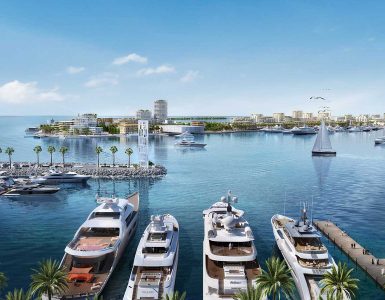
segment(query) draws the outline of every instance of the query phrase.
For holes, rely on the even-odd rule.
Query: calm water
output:
[[[181,226],[180,259],[176,286],[178,290],[187,290],[190,299],[202,299],[202,252],[203,230],[202,211],[231,189],[239,198],[238,207],[245,210],[255,235],[260,262],[276,252],[270,221],[272,215],[283,210],[286,194],[286,213],[298,216],[300,201],[314,201],[314,217],[333,219],[363,245],[379,257],[385,257],[385,216],[383,211],[385,200],[384,168],[385,164],[385,147],[373,145],[375,136],[382,136],[383,132],[371,133],[336,133],[330,138],[338,153],[336,158],[313,159],[310,154],[315,136],[299,137],[279,134],[247,133],[203,136],[197,139],[208,143],[206,150],[178,150],[173,146],[175,139],[171,137],[157,137],[150,140],[150,159],[167,167],[168,175],[160,180],[141,180],[121,181],[91,180],[87,186],[64,186],[57,196],[45,201],[14,201],[0,198],[0,271],[5,272],[10,280],[9,288],[28,286],[31,269],[43,258],[61,259],[65,246],[80,225],[95,206],[94,196],[98,190],[123,196],[139,190],[141,199],[140,224],[135,239],[128,247],[124,256],[105,290],[105,299],[111,299],[124,293],[131,269],[134,253],[140,237],[152,214],[171,213],[177,218]],[[113,144],[119,147],[117,160],[125,162],[124,148],[131,146],[134,150],[133,161],[137,160],[136,139],[120,138],[96,140],[91,139],[66,141],[23,138],[25,127],[46,121],[46,117],[0,117],[0,147],[14,146],[14,160],[36,160],[32,148],[39,143],[45,150],[49,144],[59,147],[63,143],[70,147],[67,161],[93,162],[96,158],[94,150],[97,143],[106,149],[102,156],[101,161],[111,162],[111,156],[107,150]],[[385,294],[359,269],[353,272],[360,281],[359,299],[385,299]],[[327,244],[336,260],[348,261],[346,256],[331,244]],[[42,160],[49,160],[48,153],[42,153]],[[56,152],[55,159],[60,162],[60,156]],[[0,160],[5,160],[6,156],[2,152]]]

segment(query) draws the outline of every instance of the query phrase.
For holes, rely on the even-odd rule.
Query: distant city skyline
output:
[[[256,112],[271,115],[278,112],[289,114],[295,110],[316,113],[321,106],[330,106],[333,115],[355,114],[383,114],[385,110],[385,20],[382,13],[385,9],[385,1],[373,1],[369,4],[361,1],[337,1],[310,2],[282,0],[274,1],[212,1],[208,2],[186,1],[143,1],[134,5],[127,1],[115,1],[114,5],[103,1],[86,0],[79,2],[41,0],[38,4],[28,1],[3,2],[0,24],[2,36],[0,79],[0,115],[73,115],[90,112],[106,116],[135,115],[138,109],[153,109],[153,100],[164,99],[168,101],[169,116],[198,115],[246,116]],[[309,99],[320,96],[327,100]]]

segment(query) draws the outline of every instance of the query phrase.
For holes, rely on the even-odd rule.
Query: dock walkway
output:
[[[383,288],[385,284],[385,278],[384,274],[385,270],[385,259],[379,259],[373,255],[369,252],[365,253],[365,249],[345,232],[338,227],[337,225],[330,221],[315,221],[314,223],[317,228],[331,241],[341,249],[354,262],[358,265],[374,280]],[[355,243],[355,247],[351,246]]]

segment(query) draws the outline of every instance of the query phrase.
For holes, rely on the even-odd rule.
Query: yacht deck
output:
[[[206,268],[208,275],[212,278],[222,280],[225,278],[225,274],[223,266],[223,262],[218,261],[214,261],[210,259],[206,256]],[[261,269],[257,261],[250,261],[243,263],[239,263],[240,266],[244,266],[245,270],[246,276],[249,281],[254,279],[259,275],[261,274]]]

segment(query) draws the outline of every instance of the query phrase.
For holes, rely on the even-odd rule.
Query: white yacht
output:
[[[315,156],[334,156],[336,155],[336,151],[332,148],[331,142],[329,136],[329,131],[326,126],[324,121],[322,119],[321,125],[317,134],[316,140],[313,147],[312,151],[312,155]]]
[[[306,206],[301,211],[301,217],[298,221],[282,215],[277,214],[272,217],[271,222],[275,238],[277,245],[290,269],[298,291],[302,300],[311,300],[326,299],[325,295],[321,294],[321,290],[320,281],[325,273],[330,271],[335,264],[333,259],[324,245],[321,240],[321,236],[313,226],[310,220],[308,220]]]
[[[123,300],[137,300],[141,299],[152,300],[160,300],[174,291],[178,260],[179,242],[179,226],[177,220],[172,216],[167,214],[165,215],[151,216],[151,222],[147,227],[139,243],[136,253],[128,285],[124,295]]]
[[[202,143],[198,143],[194,141],[194,136],[191,134],[187,132],[185,132],[179,136],[181,139],[181,141],[175,143],[175,146],[184,147],[195,147],[202,148],[206,146],[206,144]]]
[[[384,144],[385,142],[385,135],[384,137],[380,137],[375,139],[375,145],[377,145]]]
[[[283,127],[279,125],[276,125],[272,127],[266,127],[260,130],[268,133],[281,133],[285,130],[284,129]]]
[[[138,223],[139,197],[138,193],[134,193],[126,199],[114,198],[103,198],[97,197],[97,201],[100,205],[92,211],[85,222],[80,226],[73,239],[66,247],[64,256],[61,263],[68,271],[68,278],[67,276],[68,288],[56,299],[86,299],[92,297],[101,293],[124,251],[126,246],[133,236]]]
[[[302,135],[315,134],[317,133],[315,129],[313,127],[303,126],[301,127],[295,127],[290,131],[295,135]]]
[[[362,132],[363,131],[361,127],[357,126],[355,126],[350,128],[349,127],[348,132]]]
[[[49,196],[58,192],[60,188],[53,186],[46,186],[39,184],[34,184],[28,181],[21,179],[16,179],[16,180],[9,176],[0,176],[0,196],[11,198],[16,198],[14,199],[27,197],[29,198],[33,197],[40,198],[44,196]]]
[[[38,177],[31,177],[31,181],[35,183],[46,184],[70,183],[84,183],[88,181],[91,177],[91,176],[84,175],[80,175],[75,172],[59,172],[54,170],[50,170],[50,171],[42,176]]]
[[[251,229],[247,221],[243,217],[244,211],[233,208],[230,204],[237,202],[237,198],[232,196],[230,190],[227,197],[222,197],[220,201],[215,203],[208,209],[203,211],[204,225],[203,260],[203,300],[228,300],[233,299],[234,295],[256,285],[256,277],[261,273],[261,269],[257,259],[257,252],[254,243],[254,237]]]

